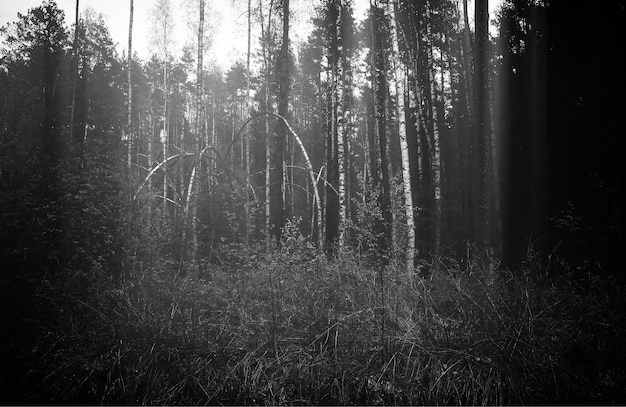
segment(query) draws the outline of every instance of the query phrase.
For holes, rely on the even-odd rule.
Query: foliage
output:
[[[126,72],[102,17],[88,11],[80,21],[75,54],[59,8],[48,0],[1,30],[0,95],[0,295],[2,325],[0,399],[5,404],[500,404],[614,403],[626,401],[626,362],[620,341],[626,333],[625,285],[610,263],[621,242],[621,192],[598,173],[596,193],[610,196],[603,222],[592,221],[576,199],[550,213],[559,237],[568,240],[545,257],[530,247],[522,260],[503,270],[491,251],[471,244],[473,198],[470,81],[472,66],[463,66],[465,54],[459,11],[451,1],[397,2],[396,26],[403,32],[401,60],[390,55],[391,7],[373,7],[367,20],[356,30],[349,1],[326,1],[319,11],[315,30],[297,57],[289,50],[292,93],[282,113],[303,140],[318,177],[326,231],[338,224],[337,182],[336,130],[332,66],[342,48],[346,66],[346,161],[346,248],[327,254],[313,244],[316,217],[309,178],[301,171],[303,156],[290,138],[285,145],[284,168],[271,183],[284,198],[286,222],[278,241],[268,240],[265,219],[266,148],[276,131],[276,120],[250,122],[250,152],[235,134],[252,111],[275,111],[279,76],[277,27],[267,39],[269,70],[250,80],[256,97],[251,112],[245,110],[246,69],[241,62],[225,72],[206,70],[203,86],[196,87],[191,47],[178,61],[172,54],[166,60],[133,58],[131,119],[125,106]],[[529,56],[551,43],[544,33],[544,2],[507,1],[500,13],[500,55],[493,72],[516,99],[494,104],[494,112],[518,105],[503,135],[512,165],[504,185],[514,203],[502,201],[510,216],[508,238],[526,239],[536,227],[527,220],[547,213],[547,207],[534,207],[535,185],[544,175],[534,157],[542,133],[527,132],[541,120],[530,120],[539,107],[531,102],[535,68]],[[408,74],[413,169],[420,275],[407,277],[401,262],[407,239],[395,109],[389,74],[394,63],[404,63]],[[422,117],[434,102],[442,105],[443,216],[436,217],[430,129],[434,118]],[[435,225],[444,229],[441,246],[467,250],[458,257],[440,258],[433,239]],[[434,85],[442,101],[426,97]],[[243,180],[249,155],[250,185]],[[254,203],[246,214],[241,202]],[[431,81],[429,69],[441,76]]]
[[[417,279],[409,286],[398,281],[399,271],[387,266],[383,271],[359,265],[358,254],[331,261],[320,255],[294,227],[286,228],[281,246],[266,251],[265,245],[250,247],[234,244],[220,251],[221,266],[207,263],[173,278],[169,263],[159,263],[128,280],[119,288],[102,279],[91,282],[88,296],[78,295],[69,279],[64,286],[40,285],[24,302],[33,314],[20,328],[5,320],[12,342],[4,351],[11,380],[3,389],[2,400],[21,403],[188,404],[505,404],[607,403],[624,400],[625,375],[620,340],[626,328],[623,282],[577,273],[554,278],[546,270],[526,269],[516,272],[496,270],[493,263],[464,272],[454,260],[448,260],[442,270],[430,279]],[[27,332],[31,335],[28,346],[15,340]],[[15,279],[9,288],[13,291],[20,283]]]

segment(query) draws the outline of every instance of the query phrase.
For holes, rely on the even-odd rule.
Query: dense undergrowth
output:
[[[220,250],[221,265],[205,264],[174,276],[168,263],[157,264],[127,279],[117,288],[103,279],[77,274],[56,285],[22,278],[3,283],[3,327],[1,399],[4,403],[89,404],[464,404],[553,404],[570,403],[609,404],[626,402],[626,362],[621,342],[626,332],[624,284],[611,277],[599,278],[580,269],[551,276],[549,268],[531,259],[514,272],[496,269],[494,260],[478,261],[463,269],[451,260],[429,278],[404,281],[399,267],[373,267],[356,255],[329,261],[296,236],[287,240],[281,249],[247,248],[235,245]]]

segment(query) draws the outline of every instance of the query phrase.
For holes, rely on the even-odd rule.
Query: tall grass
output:
[[[392,267],[378,268],[367,265],[355,254],[331,261],[315,252],[300,236],[289,236],[284,245],[271,251],[233,245],[220,251],[221,266],[205,264],[174,277],[166,264],[143,272],[117,288],[105,282],[67,283],[60,287],[43,287],[29,299],[54,312],[49,321],[37,320],[37,312],[31,313],[33,342],[27,345],[12,344],[12,354],[5,354],[11,376],[2,390],[2,400],[15,403],[144,404],[507,404],[607,403],[625,401],[626,376],[620,340],[625,334],[623,285],[612,279],[600,279],[580,271],[552,278],[537,262],[515,272],[497,269],[489,258],[464,271],[452,260],[443,263],[441,270],[428,279],[402,281],[400,271]]]

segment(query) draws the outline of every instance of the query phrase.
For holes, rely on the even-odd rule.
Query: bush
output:
[[[76,296],[76,291],[42,286],[32,298],[49,309],[50,323],[30,313],[29,333],[35,340],[7,356],[14,378],[4,386],[2,400],[17,403],[188,404],[506,404],[608,403],[624,401],[625,367],[620,341],[624,334],[624,284],[612,278],[601,279],[578,271],[554,278],[534,264],[517,272],[499,271],[489,259],[462,272],[453,260],[430,278],[403,282],[400,271],[391,266],[376,269],[364,265],[358,255],[346,254],[333,261],[320,254],[295,230],[287,231],[280,247],[230,245],[220,248],[221,265],[204,263],[174,277],[169,263],[162,263],[117,287],[106,280],[90,283],[90,295]]]

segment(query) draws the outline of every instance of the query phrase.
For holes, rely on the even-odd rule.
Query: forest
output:
[[[54,0],[45,0],[0,28],[0,242],[1,404],[403,405],[626,404],[626,286],[624,270],[624,202],[621,117],[625,110],[625,75],[620,71],[625,6],[617,0],[598,5],[542,0],[504,0],[491,15],[486,0],[369,0],[365,16],[355,16],[355,0],[316,0],[308,38],[294,42],[292,0],[238,0],[247,32],[247,53],[225,70],[208,61],[213,16],[207,0],[188,0],[192,11],[183,49],[171,49],[176,0],[151,0],[154,53],[144,60],[133,49],[133,0],[129,0],[128,42],[120,53],[101,14],[91,8],[68,17]]]

